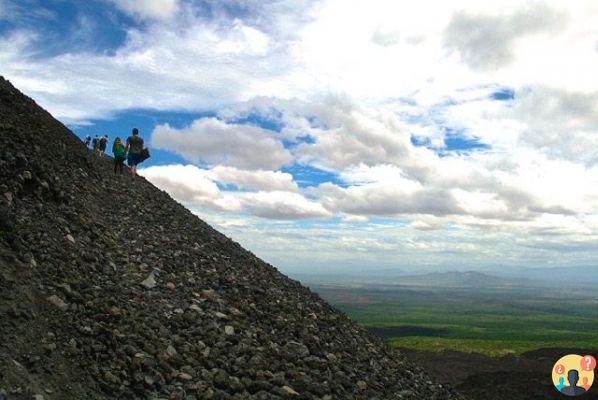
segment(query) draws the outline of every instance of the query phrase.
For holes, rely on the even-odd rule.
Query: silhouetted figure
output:
[[[132,135],[127,138],[126,142],[127,162],[130,168],[131,173],[132,177],[136,176],[137,165],[142,161],[141,154],[144,148],[144,143],[143,139],[139,136],[139,132],[137,128],[132,129]]]
[[[100,156],[103,156],[105,152],[107,145],[108,139],[108,135],[104,135],[104,136],[100,138],[99,145],[99,152]]]
[[[97,153],[99,150],[100,139],[98,135],[96,134],[92,140],[92,150],[95,152],[93,153]]]
[[[85,145],[89,148],[92,139],[90,135],[86,135],[86,136],[84,140]]]
[[[586,392],[586,391],[583,387],[577,386],[579,379],[579,373],[576,369],[572,369],[568,371],[568,380],[570,385],[563,388],[560,392],[568,396],[577,396],[582,394]]]
[[[559,377],[559,382],[556,386],[557,390],[562,391],[562,390],[565,386],[564,379],[564,377]]]
[[[588,377],[583,377],[583,384],[580,386],[583,387],[587,392],[591,386],[588,382]]]

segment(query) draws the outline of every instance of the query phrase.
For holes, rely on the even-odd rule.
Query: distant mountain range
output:
[[[569,286],[569,285],[594,286],[598,283],[598,266],[580,266],[578,267],[549,267],[527,268],[502,268],[496,275],[512,279],[523,280],[527,280],[540,283],[560,283]]]
[[[528,286],[531,282],[527,279],[518,279],[501,277],[476,271],[450,271],[448,272],[436,272],[420,275],[412,275],[400,277],[398,284],[402,286],[421,286],[444,287],[476,287],[474,288],[489,287],[520,286]]]
[[[434,272],[414,275],[404,274],[395,271],[385,276],[378,274],[320,274],[298,274],[294,277],[304,282],[309,283],[333,285],[352,286],[358,287],[371,285],[396,286],[453,287],[470,287],[474,288],[495,287],[520,286],[529,286],[532,282],[531,280],[517,277],[502,277],[476,271],[464,271]]]
[[[485,271],[449,271],[445,272],[431,271],[416,273],[395,269],[378,269],[329,273],[291,273],[290,276],[307,284],[320,284],[350,286],[360,287],[370,285],[444,287],[470,287],[474,288],[503,287],[554,287],[555,285],[569,287],[579,287],[594,286],[598,284],[598,267],[590,266],[577,267],[579,268],[563,267],[540,268],[503,267],[499,270]]]

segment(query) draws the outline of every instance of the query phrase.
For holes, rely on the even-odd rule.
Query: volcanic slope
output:
[[[113,175],[110,159],[93,156],[71,131],[0,77],[0,398],[15,399],[109,399],[452,399],[458,397],[450,389],[431,382],[427,375],[297,282],[290,279],[214,229],[144,179]]]

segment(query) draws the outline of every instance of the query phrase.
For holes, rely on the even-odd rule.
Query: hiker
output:
[[[112,149],[114,157],[114,173],[116,174],[118,170],[122,175],[126,151],[125,147],[121,141],[121,140],[118,136],[114,142]]]
[[[104,136],[100,138],[99,145],[99,152],[100,156],[103,156],[105,152],[108,140],[108,135],[104,135]]]
[[[90,144],[91,144],[91,140],[92,140],[90,135],[86,135],[85,140],[84,138],[84,142],[87,148],[89,148]]]
[[[136,177],[136,168],[138,164],[142,161],[142,153],[144,149],[144,143],[143,139],[139,136],[139,132],[137,128],[132,128],[132,135],[128,137],[126,143],[127,163],[130,168],[132,177]]]
[[[99,143],[100,139],[98,135],[96,134],[92,140],[92,149],[94,153],[98,152],[99,148]]]

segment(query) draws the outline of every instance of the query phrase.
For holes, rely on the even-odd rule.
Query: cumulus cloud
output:
[[[386,216],[393,216],[409,214],[427,214],[440,216],[461,213],[462,211],[450,191],[422,186],[420,182],[407,178],[399,167],[392,165],[377,165],[372,167],[363,164],[345,171],[341,176],[350,186],[343,187],[330,183],[325,183],[319,186],[315,192],[320,198],[323,205],[328,209],[336,213],[340,213],[365,216],[379,215]]]
[[[151,22],[144,28],[129,27],[124,44],[112,52],[66,52],[50,58],[38,58],[31,56],[36,45],[35,36],[27,30],[12,31],[4,40],[17,36],[23,39],[0,49],[0,59],[4,60],[2,73],[55,115],[67,122],[75,122],[93,118],[107,118],[115,111],[133,108],[212,110],[226,104],[249,99],[254,95],[277,89],[264,87],[262,83],[274,79],[292,67],[292,61],[287,57],[285,43],[275,42],[265,33],[238,20],[225,20],[206,23],[187,10],[184,19],[187,23],[181,27]]]
[[[175,15],[179,7],[179,3],[178,0],[109,0],[119,8],[130,15],[141,18],[162,19],[170,19]]]
[[[183,203],[189,205],[194,204],[219,209],[235,209],[237,205],[218,201],[222,199],[222,194],[216,183],[208,178],[207,171],[191,165],[168,165],[166,166],[156,166],[140,169],[139,173],[158,187],[169,192],[174,198]]]
[[[195,163],[203,162],[212,165],[223,165],[245,169],[276,169],[288,163],[293,159],[289,151],[285,149],[281,141],[276,139],[275,133],[261,128],[248,125],[242,125],[228,124],[215,118],[204,118],[196,120],[188,127],[180,130],[172,128],[168,124],[156,126],[152,134],[151,142],[154,147],[177,152],[188,160]]]
[[[290,103],[272,99],[260,99],[225,113],[229,119],[256,113],[282,123],[289,131],[309,134],[313,140],[295,146],[293,153],[299,162],[316,165],[338,172],[346,186],[324,185],[314,194],[331,212],[363,218],[369,215],[391,215],[399,213],[419,213],[431,215],[470,215],[480,219],[502,221],[532,221],[547,213],[567,215],[588,211],[585,199],[576,203],[575,198],[586,199],[592,194],[578,185],[571,186],[573,182],[591,182],[594,178],[582,168],[566,173],[578,179],[568,181],[561,172],[568,171],[574,164],[563,164],[542,155],[542,147],[525,145],[526,125],[520,115],[527,96],[518,92],[512,101],[492,101],[491,95],[502,88],[492,85],[484,88],[472,88],[458,94],[453,101],[440,104],[429,118],[418,118],[416,124],[444,124],[458,128],[464,138],[480,136],[482,141],[491,145],[490,150],[446,154],[440,158],[433,149],[446,148],[444,141],[430,148],[414,146],[409,135],[416,126],[410,123],[404,124],[395,117],[397,109],[385,106],[374,112],[361,109],[345,99],[332,97],[321,103]],[[434,139],[437,132],[423,129],[421,137]],[[584,101],[592,96],[573,96],[582,99],[584,113],[591,110]],[[570,187],[565,193],[576,195],[563,196],[562,187]],[[550,116],[539,113],[541,119],[549,120]],[[431,204],[434,196],[441,206]],[[289,140],[298,137],[290,133]],[[421,113],[420,106],[413,112]]]
[[[279,171],[259,170],[243,170],[233,167],[228,167],[219,165],[210,170],[210,174],[216,181],[227,184],[233,184],[240,188],[268,191],[286,191],[290,192],[297,191],[298,187],[291,174]]]
[[[349,214],[368,215],[395,216],[407,214],[428,214],[438,216],[444,216],[463,212],[451,192],[435,189],[422,189],[411,192],[404,192],[397,187],[393,187],[386,184],[369,184],[361,186],[354,186],[347,188],[343,188],[327,183],[320,186],[319,190],[322,197],[322,202],[328,209]]]
[[[245,208],[253,214],[259,216],[272,219],[290,219],[319,218],[328,217],[332,214],[324,208],[320,203],[308,200],[300,194],[280,191],[269,192],[247,193],[242,196],[242,202]]]
[[[320,203],[308,199],[301,194],[296,192],[297,187],[287,174],[268,171],[245,171],[227,167],[217,167],[213,169],[202,169],[192,165],[167,165],[163,166],[153,166],[141,169],[139,173],[158,187],[168,192],[176,199],[192,209],[205,208],[218,211],[225,211],[235,213],[247,213],[269,219],[288,220],[329,217],[331,214]],[[219,188],[218,183],[233,183],[240,188],[255,188],[259,191],[229,190]]]
[[[524,125],[521,134],[521,141],[557,157],[562,157],[569,160],[577,160],[592,164],[598,163],[598,155],[593,147],[598,135],[598,91],[583,92],[571,91],[540,86],[528,87],[519,94],[518,100],[514,105],[513,116]]]
[[[447,253],[460,263],[488,263],[492,258],[520,264],[528,260],[534,236],[574,243],[595,238],[598,231],[598,169],[595,151],[598,99],[596,35],[598,8],[592,0],[532,2],[525,9],[515,0],[494,3],[465,0],[446,2],[423,0],[415,4],[386,0],[380,2],[287,0],[274,2],[245,1],[145,1],[109,0],[138,22],[127,28],[125,42],[108,51],[84,46],[50,56],[37,53],[40,33],[36,26],[19,26],[0,35],[0,58],[5,76],[66,123],[113,116],[116,111],[133,108],[206,112],[219,118],[201,118],[186,127],[156,126],[151,141],[154,147],[178,153],[195,165],[150,167],[142,170],[146,177],[194,210],[265,253],[268,246],[280,250],[277,260],[285,263],[291,251],[309,263],[316,257],[341,263],[386,262],[398,253],[415,263],[441,263]],[[291,173],[314,170],[309,189],[298,186]],[[254,116],[275,124],[280,133],[247,124]],[[307,217],[326,221],[313,229],[291,221]],[[550,261],[540,253],[533,253],[536,260]]]
[[[456,12],[446,29],[444,44],[448,50],[458,51],[462,59],[473,69],[488,70],[502,67],[512,62],[514,58],[513,47],[517,39],[535,33],[549,32],[561,27],[566,21],[563,13],[550,7],[543,3],[533,3],[533,5],[507,15],[472,15],[465,11]]]
[[[294,151],[299,162],[317,165],[326,168],[340,171],[363,164],[371,166],[383,163],[393,164],[401,167],[406,174],[417,178],[426,173],[426,169],[436,156],[434,152],[428,149],[415,147],[411,142],[411,135],[395,114],[382,111],[365,110],[355,106],[342,98],[334,97],[329,97],[316,109],[311,112],[317,117],[319,126],[309,132],[314,141],[299,144]]]

